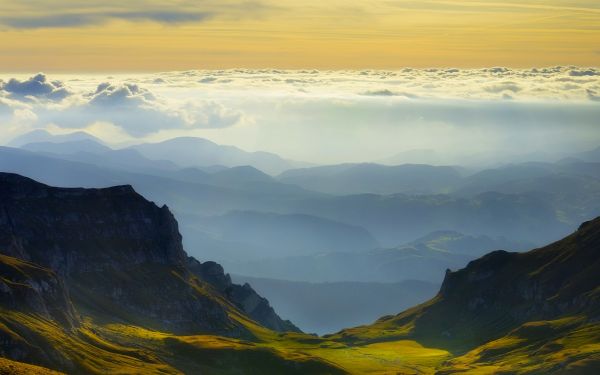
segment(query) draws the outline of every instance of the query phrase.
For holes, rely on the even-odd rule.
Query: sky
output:
[[[593,0],[530,0],[505,2],[489,0],[302,0],[128,0],[0,0],[0,145],[36,128],[59,134],[83,130],[118,148],[141,142],[156,142],[179,136],[197,136],[252,151],[270,151],[291,159],[320,164],[370,161],[388,163],[419,161],[443,164],[503,158],[518,155],[566,154],[600,146],[600,2]]]
[[[497,67],[477,69],[446,68],[382,70],[288,70],[266,69],[196,70],[153,73],[101,74],[63,74],[53,73],[23,74],[0,74],[0,145],[34,129],[45,129],[56,135],[83,130],[100,138],[115,148],[143,142],[156,142],[180,136],[203,137],[221,144],[233,145],[249,151],[270,151],[289,159],[319,164],[351,162],[379,162],[394,164],[417,161],[438,164],[463,164],[477,159],[482,162],[521,155],[526,160],[537,160],[544,154],[557,157],[600,147],[600,69],[569,66],[546,68],[514,69]],[[415,153],[425,158],[416,161],[409,156]]]
[[[565,65],[600,66],[600,2],[593,0],[528,0],[507,2],[483,0],[306,0],[302,1],[280,0],[128,0],[0,0],[0,72],[150,72],[197,69],[253,68],[300,69],[386,69],[440,67],[466,68],[500,66],[519,68]]]

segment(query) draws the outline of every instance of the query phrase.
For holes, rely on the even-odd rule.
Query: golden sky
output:
[[[53,72],[154,71],[198,69],[243,68],[391,69],[405,67],[471,67],[494,66],[524,67],[562,65],[600,66],[600,0],[528,0],[509,2],[480,0],[416,1],[392,0],[172,0],[168,1],[140,0],[119,1],[109,0],[0,0],[0,72],[46,71]]]

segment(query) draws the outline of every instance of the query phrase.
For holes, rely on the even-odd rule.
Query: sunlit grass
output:
[[[503,337],[485,344],[459,357],[454,357],[446,350],[425,347],[412,339],[392,339],[403,334],[393,332],[392,319],[382,319],[375,326],[360,330],[360,341],[346,340],[344,335],[321,337],[298,333],[280,333],[269,330],[233,313],[232,317],[245,325],[255,338],[231,338],[213,335],[178,335],[126,324],[114,323],[99,323],[88,317],[75,331],[67,331],[58,325],[40,317],[11,311],[2,311],[0,330],[19,339],[26,337],[28,343],[50,348],[78,372],[131,374],[135,373],[164,374],[192,373],[229,374],[239,373],[240,368],[249,369],[250,373],[323,374],[347,373],[352,374],[425,374],[442,373],[494,374],[501,372],[521,373],[554,371],[558,368],[587,369],[600,367],[600,326],[586,323],[584,317],[573,317],[556,320],[526,323]],[[375,342],[378,332],[385,338]],[[400,331],[408,329],[400,325]]]
[[[51,370],[43,367],[27,364],[20,362],[13,361],[5,358],[0,357],[0,374],[7,375],[59,375],[64,373]]]

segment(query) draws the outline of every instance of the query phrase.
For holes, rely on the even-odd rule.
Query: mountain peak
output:
[[[75,141],[90,140],[102,145],[105,144],[100,139],[84,131],[79,131],[63,134],[53,134],[43,129],[37,129],[14,138],[7,144],[12,147],[20,147],[27,144],[34,143],[48,142],[57,143]]]

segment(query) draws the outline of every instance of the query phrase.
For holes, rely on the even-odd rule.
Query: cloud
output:
[[[418,98],[418,96],[413,94],[402,92],[395,92],[388,89],[382,89],[384,90],[379,90],[367,91],[361,94],[366,96],[370,96],[395,97],[400,96],[412,99]]]
[[[258,69],[205,70],[162,73],[155,76],[169,82],[170,87],[186,87],[198,94],[201,90],[207,93],[225,92],[229,95],[247,96],[248,91],[252,90],[252,97],[277,95],[311,97],[368,97],[392,100],[409,98],[426,100],[438,99],[502,100],[509,96],[514,100],[588,100],[587,89],[595,89],[600,83],[600,75],[595,75],[596,69],[556,66],[552,67],[525,69],[515,69],[503,67],[476,69],[443,68],[429,69],[417,69],[407,68],[399,70],[324,71]],[[567,81],[573,85],[566,86]]]
[[[600,95],[593,90],[589,89],[588,88],[587,93],[588,99],[592,101],[600,102]]]
[[[165,25],[174,25],[205,22],[216,17],[232,20],[259,16],[268,11],[280,8],[272,4],[266,4],[259,0],[179,0],[175,1],[141,0],[118,1],[114,0],[64,0],[59,2],[44,0],[2,0],[0,6],[0,25],[16,29],[69,28],[100,25],[116,20],[132,22],[153,22]]]
[[[156,100],[155,96],[148,90],[140,87],[137,84],[125,83],[119,86],[115,86],[107,82],[105,82],[98,85],[89,102],[89,105],[103,107],[126,108],[136,107],[140,105],[148,104],[152,101]]]
[[[102,24],[114,19],[121,19],[131,21],[151,21],[166,24],[176,24],[205,21],[214,15],[210,12],[167,11],[147,11],[143,12],[135,11],[122,11],[120,12],[71,13],[63,14],[53,14],[37,16],[4,16],[0,17],[0,23],[12,28],[21,29],[50,28],[60,28]]]
[[[38,74],[26,80],[21,81],[13,78],[4,84],[0,85],[0,89],[5,91],[12,97],[23,99],[32,98],[45,99],[55,101],[59,101],[72,94],[64,87],[64,84],[59,81],[48,81],[46,75],[39,73]]]
[[[569,75],[572,76],[576,77],[591,76],[596,76],[600,75],[600,71],[598,71],[594,69],[578,70],[574,69],[574,70],[569,71]]]
[[[108,82],[100,82],[93,91],[79,93],[77,100],[73,100],[68,106],[39,106],[35,109],[40,122],[54,124],[60,128],[83,129],[94,123],[112,124],[131,136],[136,137],[142,137],[165,130],[211,128],[221,128],[233,126],[241,122],[244,118],[242,112],[227,107],[220,103],[210,100],[200,99],[188,100],[184,102],[174,102],[157,96],[146,88],[135,83],[125,82],[115,84]]]
[[[115,75],[108,77],[81,74],[63,75],[60,82],[43,75],[27,78],[0,77],[0,112],[4,118],[15,118],[15,109],[29,109],[18,113],[20,118],[39,128],[52,124],[62,129],[85,129],[94,123],[103,129],[109,124],[114,127],[110,134],[125,134],[133,138],[152,139],[170,134],[222,137],[221,142],[255,147],[251,142],[272,139],[274,144],[289,135],[279,129],[297,128],[299,133],[312,129],[312,135],[327,133],[335,123],[350,124],[360,130],[363,124],[414,124],[416,128],[454,126],[475,127],[486,121],[507,125],[526,122],[534,118],[541,123],[591,121],[590,110],[595,116],[600,108],[600,76],[589,73],[573,76],[571,72],[595,72],[592,68],[558,67],[519,69],[502,68],[468,69],[457,68],[344,71],[285,70],[263,69],[198,70],[140,74]],[[70,94],[59,101],[54,98],[61,89]],[[577,115],[570,109],[583,105]],[[370,131],[365,130],[366,136],[372,136]],[[238,139],[227,138],[235,134]]]
[[[513,82],[503,82],[498,84],[487,86],[486,86],[482,89],[486,91],[486,92],[495,93],[499,93],[503,92],[508,91],[515,93],[521,91],[522,89],[519,85]]]
[[[199,128],[223,128],[230,127],[239,123],[245,118],[241,111],[236,110],[226,107],[222,104],[210,101],[203,101],[201,102],[191,102],[186,105],[183,112],[186,120],[190,127]]]

